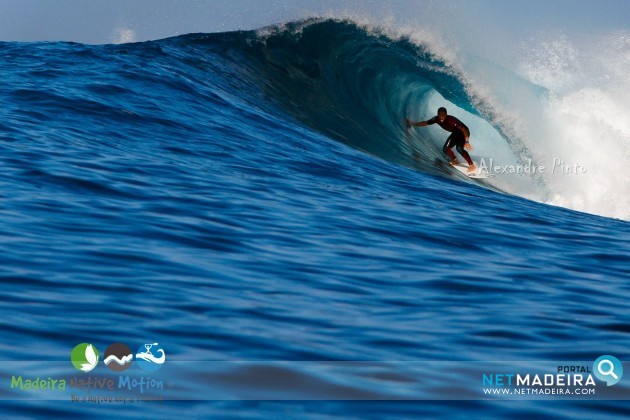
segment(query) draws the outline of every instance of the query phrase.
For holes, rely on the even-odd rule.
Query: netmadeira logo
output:
[[[483,392],[487,395],[574,395],[578,396],[589,395],[596,395],[596,389],[598,384],[595,379],[605,383],[607,387],[613,386],[621,381],[623,374],[623,365],[619,359],[610,355],[599,356],[592,364],[577,363],[572,365],[558,365],[556,372],[520,372],[484,373],[482,379]]]

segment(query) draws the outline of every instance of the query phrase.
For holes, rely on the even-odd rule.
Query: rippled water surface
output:
[[[343,72],[333,93],[322,91],[322,74],[347,68],[348,57],[338,52],[336,67],[303,60],[284,44],[272,45],[253,33],[233,33],[115,46],[90,46],[60,43],[0,44],[0,282],[0,314],[3,410],[9,416],[121,415],[158,417],[193,416],[432,417],[505,416],[597,418],[627,413],[627,401],[517,401],[470,399],[441,401],[403,386],[427,367],[398,367],[375,386],[353,376],[306,362],[459,362],[462,369],[468,361],[591,361],[604,353],[628,360],[630,272],[629,223],[540,204],[486,188],[433,165],[440,151],[413,159],[404,157],[404,135],[394,130],[394,115],[410,104],[395,105],[404,83],[437,83],[427,72],[421,80],[402,79],[376,93]],[[19,361],[63,362],[61,375],[75,375],[68,360],[72,347],[88,341],[103,351],[112,342],[127,342],[134,351],[142,343],[159,342],[168,353],[163,375],[172,375],[170,384],[195,401],[144,404],[140,407],[74,404],[58,398],[22,401],[24,395],[7,387]],[[221,363],[219,386],[203,398],[197,395],[211,380],[202,371],[212,362],[258,362],[253,367]],[[414,65],[406,42],[387,50],[403,68]],[[336,399],[340,394],[352,399],[429,399],[415,402],[299,401]],[[344,37],[362,32],[358,28],[336,23],[331,36]],[[292,384],[322,391],[318,398],[290,393]],[[464,372],[448,372],[450,383],[472,388]],[[377,38],[362,34],[361,54],[369,54]],[[380,70],[374,63],[359,74],[378,79]],[[258,382],[242,379],[250,369],[260,369]],[[460,94],[455,79],[445,78],[452,96]],[[291,109],[295,89],[302,89],[305,97]],[[205,365],[182,365],[179,372],[165,370],[189,361]],[[288,361],[279,369],[265,363]],[[56,374],[42,367],[41,376]]]

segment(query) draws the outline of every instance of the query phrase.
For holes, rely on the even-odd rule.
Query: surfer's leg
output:
[[[469,166],[468,171],[470,173],[475,172],[476,168],[468,152],[464,149],[465,143],[465,139],[462,132],[454,132],[451,137],[453,137],[453,141],[456,145],[456,149],[459,154],[465,159]]]
[[[451,135],[446,141],[443,147],[443,152],[449,157],[452,164],[456,164],[457,162],[457,158],[452,150],[451,150],[454,145],[453,136]]]
[[[469,165],[473,165],[473,162],[469,154],[464,148],[462,144],[457,144],[456,148],[458,153],[463,157]]]

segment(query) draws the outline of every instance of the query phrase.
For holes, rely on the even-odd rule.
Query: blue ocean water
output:
[[[415,401],[395,402],[405,378],[390,378],[389,388],[370,387],[341,374],[318,375],[305,362],[484,362],[591,361],[606,353],[628,360],[629,327],[630,227],[628,222],[546,205],[508,194],[504,187],[452,174],[430,132],[404,130],[403,118],[441,95],[450,109],[460,109],[482,120],[488,116],[469,98],[460,75],[428,50],[405,39],[395,40],[346,21],[314,20],[259,31],[191,35],[137,44],[92,46],[69,43],[0,43],[1,251],[1,343],[3,416],[96,416],[177,417],[184,410],[194,417],[419,417],[519,416],[599,418],[627,413],[627,400],[515,401],[467,398],[442,401],[422,393]],[[201,398],[128,407],[73,403],[58,399],[25,400],[7,386],[18,362],[67,361],[72,347],[87,341],[102,349],[114,342],[159,343],[167,350],[168,362],[220,362],[234,390]],[[231,362],[289,362],[284,372],[296,388],[321,381],[323,402],[273,391],[273,371],[262,384],[238,379],[241,370]],[[203,391],[209,378],[192,374],[172,380]],[[335,401],[333,390],[371,396],[373,401]],[[272,391],[264,397],[236,398],[247,391],[256,396],[265,386]],[[451,386],[469,378],[450,372]],[[531,188],[545,188],[535,178]],[[627,382],[618,385],[629,396]]]

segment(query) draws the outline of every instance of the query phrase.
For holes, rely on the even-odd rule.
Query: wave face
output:
[[[381,30],[370,30],[347,21],[325,20],[311,20],[249,33],[179,38],[183,42],[228,46],[235,54],[232,58],[239,67],[239,76],[257,86],[269,100],[282,108],[284,112],[311,129],[343,143],[386,160],[418,169],[426,173],[452,176],[452,171],[444,165],[445,158],[441,149],[447,136],[441,129],[407,130],[403,125],[404,118],[427,119],[435,115],[438,107],[447,106],[451,113],[465,120],[473,132],[484,139],[476,151],[492,156],[496,163],[516,163],[517,155],[528,157],[525,144],[506,140],[500,130],[482,116],[471,99],[467,89],[465,78],[460,71],[428,46],[412,42],[409,38],[385,33]],[[516,190],[529,197],[539,197],[543,191],[538,187],[545,182],[535,179],[512,179],[508,184],[504,179],[488,185]]]
[[[604,93],[587,89],[573,95],[559,96],[545,86],[558,90],[558,69],[545,69],[553,64],[565,71],[556,55],[560,46],[537,52],[524,70],[529,79],[471,55],[459,60],[438,38],[363,26],[347,21],[313,19],[255,32],[183,37],[178,40],[184,43],[218,45],[233,49],[235,64],[240,67],[239,76],[258,87],[265,97],[306,126],[331,138],[389,161],[418,169],[426,173],[453,176],[450,169],[444,167],[444,156],[441,150],[446,137],[445,132],[438,128],[404,130],[402,119],[425,120],[435,115],[438,107],[444,106],[468,125],[472,132],[473,158],[491,169],[497,176],[481,185],[533,200],[615,218],[630,219],[630,196],[623,193],[611,200],[611,191],[630,191],[630,180],[612,180],[610,170],[623,171],[622,163],[605,162],[608,152],[601,150],[604,142],[606,150],[620,148],[625,156],[623,144],[628,141],[627,130],[620,121],[603,121],[599,114],[614,113],[614,106],[601,98]],[[599,103],[592,118],[584,113],[592,95]]]
[[[459,66],[435,45],[342,21],[314,20],[256,31],[192,35],[138,44],[94,46],[65,43],[0,43],[0,145],[1,149],[0,256],[0,325],[4,342],[20,344],[0,347],[2,360],[66,360],[69,351],[88,336],[99,349],[115,342],[159,342],[172,357],[159,372],[168,372],[170,360],[199,361],[487,361],[587,361],[608,353],[627,360],[627,289],[630,230],[627,222],[525,200],[551,200],[558,192],[553,180],[544,176],[497,176],[481,184],[450,172],[440,151],[446,133],[434,127],[405,131],[403,116],[424,120],[442,104],[471,127],[476,158],[493,157],[500,165],[541,159],[538,144],[509,122],[494,98],[471,81],[483,73],[536,99],[549,92],[506,71],[475,60]],[[419,412],[465,418],[473,409],[482,416],[549,416],[550,406],[524,401],[434,401],[435,390],[414,402],[403,403],[197,402],[202,416],[223,417],[239,412],[271,417],[277,409],[336,417],[416,417]],[[391,375],[376,381],[364,381],[375,372],[316,371],[298,363],[283,366],[283,378],[319,388],[382,400],[394,399],[408,387]],[[189,376],[167,378],[178,389],[193,389],[204,395],[233,390],[247,396],[280,382],[251,383],[243,379],[241,368],[222,367],[220,376],[230,387],[205,388],[215,375],[190,367]],[[98,409],[56,400],[30,404],[18,399],[4,403],[4,413],[37,417],[53,411],[67,417]],[[623,401],[553,401],[554,414],[593,417],[626,412]],[[433,378],[436,390],[454,386],[480,392],[461,369],[449,369],[448,378]],[[170,402],[142,405],[138,416],[177,416],[182,405]],[[98,415],[120,415],[120,407],[99,406]],[[75,372],[70,371],[34,373],[32,377],[66,376]],[[14,366],[1,366],[2,378],[17,374]]]

